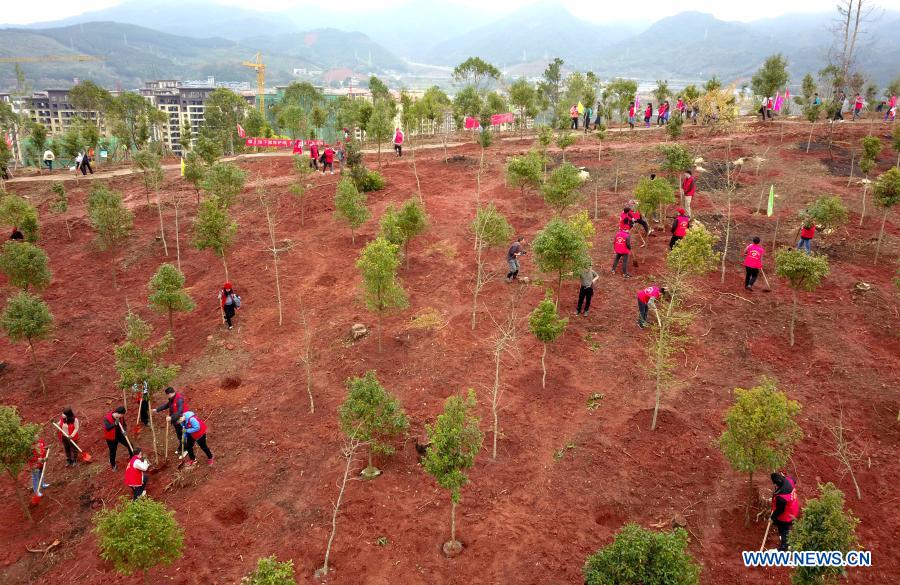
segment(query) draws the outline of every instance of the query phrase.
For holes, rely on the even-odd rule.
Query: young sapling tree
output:
[[[114,261],[116,254],[133,228],[133,215],[123,204],[121,193],[112,191],[102,184],[95,184],[90,191],[87,203],[87,210],[90,223],[96,233],[96,244],[101,251],[109,251]],[[115,262],[113,262],[112,274],[113,286],[117,287]]]
[[[589,556],[583,568],[585,585],[607,585],[613,583],[651,585],[699,585],[700,566],[694,561],[688,550],[688,532],[681,528],[671,532],[653,531],[629,522],[616,535],[612,543]]]
[[[49,261],[47,256],[41,248],[28,242],[21,242],[7,241],[0,249],[0,271],[7,276],[8,283],[27,292],[30,287],[40,292],[49,286],[52,275],[48,265]]]
[[[426,433],[431,443],[423,461],[424,470],[434,478],[439,485],[450,492],[451,504],[450,540],[444,543],[443,550],[445,554],[451,556],[462,551],[462,543],[456,539],[456,507],[461,499],[461,490],[469,481],[466,471],[474,465],[475,458],[483,443],[483,434],[479,427],[480,421],[474,414],[477,404],[474,391],[470,389],[466,397],[451,396],[446,399],[443,412],[433,426],[426,424]]]
[[[354,436],[369,446],[368,464],[361,474],[364,479],[373,479],[382,473],[372,464],[373,453],[388,455],[394,452],[393,441],[400,437],[407,431],[409,424],[406,416],[398,399],[382,386],[377,379],[374,371],[369,371],[362,377],[355,377],[347,379],[348,395],[339,412],[340,423],[343,431],[348,437]]]
[[[519,188],[523,197],[527,188],[535,191],[539,190],[543,180],[543,161],[540,153],[536,151],[532,150],[524,155],[511,157],[507,163],[506,170],[506,180],[509,187],[514,188]]]
[[[230,219],[227,208],[221,205],[218,197],[212,196],[201,202],[194,224],[195,236],[193,242],[194,247],[200,250],[210,250],[222,260],[226,281],[229,277],[226,254],[233,242],[239,225]]]
[[[257,563],[255,570],[243,578],[240,585],[297,585],[294,575],[294,569],[292,560],[281,562],[277,561],[277,556],[273,555],[268,557],[260,558]]]
[[[566,164],[566,158],[565,153],[566,149],[574,144],[577,140],[577,136],[570,132],[566,131],[559,131],[556,136],[555,141],[556,144],[560,149],[562,153],[562,162]]]
[[[42,371],[38,366],[34,346],[35,342],[48,338],[53,328],[53,317],[46,303],[38,296],[22,291],[10,297],[4,310],[0,316],[0,327],[12,343],[22,341],[27,342],[32,359],[33,365],[38,374],[42,390],[46,393],[46,388]]]
[[[876,205],[882,208],[883,215],[874,260],[874,264],[878,264],[880,253],[885,231],[885,225],[888,213],[900,200],[900,167],[893,167],[878,177],[875,183],[873,191],[873,195]]]
[[[790,341],[790,346],[794,347],[794,328],[796,320],[798,304],[798,291],[812,292],[818,288],[823,278],[829,274],[829,266],[827,257],[813,254],[809,255],[798,249],[792,248],[782,248],[776,252],[775,258],[777,275],[788,280],[792,290],[792,297],[793,301],[789,331]]]
[[[859,544],[855,531],[860,522],[850,510],[845,509],[844,494],[831,483],[819,485],[820,496],[806,501],[801,516],[794,524],[790,541],[792,550],[805,551],[839,551],[843,553],[858,549]],[[838,566],[816,566],[812,567],[796,567],[791,577],[792,585],[816,585],[838,583],[842,575],[846,578],[846,568]]]
[[[149,295],[148,300],[150,305],[155,311],[168,314],[169,330],[174,339],[173,321],[173,313],[178,312],[188,313],[194,310],[195,304],[190,296],[184,289],[185,277],[173,264],[165,263],[158,268],[148,284]]]
[[[565,330],[569,319],[560,317],[557,305],[553,300],[552,295],[549,291],[545,297],[532,312],[529,318],[529,327],[531,331],[542,345],[543,349],[541,360],[542,370],[542,388],[546,388],[546,357],[548,345],[556,340]]]
[[[313,186],[308,182],[313,170],[309,165],[306,158],[301,156],[292,157],[292,167],[296,177],[296,182],[290,186],[290,192],[295,198],[299,200],[301,211],[301,227],[305,226],[305,212],[309,189]]]
[[[335,195],[335,219],[341,220],[349,225],[351,232],[351,242],[355,245],[355,230],[368,220],[370,216],[370,212],[366,205],[366,194],[359,192],[353,182],[350,178],[343,178],[338,184]]]
[[[407,295],[396,275],[399,264],[398,253],[398,246],[389,242],[382,237],[378,237],[367,245],[362,251],[356,265],[362,274],[364,298],[367,308],[377,314],[379,323],[378,350],[382,351],[383,325],[383,315],[393,309],[400,309],[408,306]]]
[[[331,531],[327,543],[322,567],[316,570],[314,574],[316,578],[321,578],[326,577],[330,569],[329,564],[330,554],[337,527],[337,518],[350,475],[351,468],[354,461],[354,457],[359,447],[363,444],[354,432],[347,435],[341,449],[341,455],[344,461],[344,469],[337,498],[332,508],[331,527]]]
[[[726,429],[718,440],[718,445],[734,470],[748,475],[748,502],[745,508],[745,525],[749,520],[750,503],[756,498],[753,482],[754,473],[758,471],[769,471],[779,469],[787,463],[795,445],[802,439],[803,434],[795,419],[802,409],[799,403],[790,399],[777,388],[775,380],[763,376],[759,385],[749,389],[735,388],[735,403],[730,407],[725,416]]]
[[[580,188],[583,182],[579,169],[568,163],[564,163],[551,172],[548,178],[541,187],[541,194],[547,205],[554,209],[557,216],[561,216],[567,208],[580,202],[583,198]]]
[[[495,367],[494,378],[491,395],[492,431],[492,447],[491,456],[492,460],[496,460],[499,434],[499,420],[500,402],[503,392],[501,384],[502,359],[504,354],[513,353],[518,333],[518,319],[516,313],[516,309],[521,292],[514,292],[510,304],[510,309],[505,320],[501,322],[494,321],[496,331],[492,339]]]
[[[155,192],[160,228],[160,235],[164,248],[164,253],[168,258],[168,250],[165,235],[161,203],[159,193],[159,189],[163,184],[165,179],[165,175],[160,162],[160,158],[155,152],[145,149],[135,154],[134,161],[140,170],[146,191],[148,208],[151,208],[149,197],[151,191]]]
[[[598,143],[598,163],[601,159],[602,153],[602,146],[603,142],[607,137],[607,127],[604,123],[600,123],[595,126],[594,136]]]
[[[475,279],[473,285],[473,301],[471,327],[475,330],[479,294],[487,282],[493,278],[495,273],[486,271],[485,251],[489,248],[497,247],[509,242],[512,237],[513,231],[505,216],[497,210],[492,202],[476,210],[476,216],[470,227],[475,239],[475,248],[476,270]]]
[[[563,276],[569,274],[578,274],[588,266],[591,261],[588,252],[588,243],[581,232],[571,223],[555,217],[538,233],[533,242],[532,247],[537,267],[543,272],[557,273],[556,301],[558,306]]]
[[[877,158],[882,149],[881,138],[874,136],[865,136],[861,142],[861,156],[859,164],[861,170],[865,176],[863,180],[862,206],[859,226],[863,225],[866,212],[866,197],[869,183],[869,175],[876,165]]]
[[[68,237],[71,241],[71,231],[67,216],[68,208],[68,197],[64,185],[60,182],[56,182],[51,185],[51,192],[56,196],[50,205],[50,209],[55,213],[59,214],[63,217]]]
[[[232,163],[214,163],[206,172],[200,185],[210,196],[217,197],[221,205],[229,209],[246,184],[247,172]]]
[[[34,444],[37,440],[40,432],[40,426],[32,423],[23,424],[15,408],[8,406],[0,406],[0,470],[6,473],[17,487],[13,490],[25,516],[29,520],[33,519],[18,487],[18,476],[31,458]]]
[[[283,323],[283,313],[282,296],[280,284],[279,255],[292,249],[292,244],[288,243],[279,247],[276,240],[276,226],[277,200],[270,193],[266,193],[261,187],[257,191],[258,199],[266,217],[266,221],[269,238],[269,249],[273,257],[274,273],[276,289],[276,297],[278,309],[278,323],[280,327]]]

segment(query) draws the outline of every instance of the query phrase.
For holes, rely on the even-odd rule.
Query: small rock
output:
[[[206,339],[208,340],[206,341],[212,341],[213,339],[213,335],[208,335]]]
[[[352,325],[350,332],[353,340],[357,340],[367,335],[368,331],[365,325],[360,323],[356,323]]]
[[[685,528],[687,525],[687,521],[685,517],[680,514],[676,514],[673,518],[671,522],[673,528]]]

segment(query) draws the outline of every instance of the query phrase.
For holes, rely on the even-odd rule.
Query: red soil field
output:
[[[368,195],[373,215],[352,244],[348,228],[332,219],[335,176],[316,176],[302,229],[298,204],[287,192],[293,178],[287,158],[248,158],[240,162],[251,176],[235,212],[240,228],[229,258],[230,277],[245,302],[230,333],[221,325],[215,296],[225,274],[215,256],[189,247],[195,199],[191,187],[170,170],[162,199],[183,191],[181,261],[197,310],[174,318],[177,344],[168,359],[183,366],[176,384],[210,426],[209,442],[218,464],[175,474],[174,463],[150,477],[148,492],[171,508],[186,531],[184,557],[174,565],[150,571],[150,583],[238,583],[262,555],[294,560],[298,583],[310,583],[322,561],[342,468],[337,410],[345,396],[345,379],[375,368],[382,383],[399,397],[411,420],[410,436],[393,457],[378,460],[384,474],[375,481],[349,483],[338,519],[329,584],[556,584],[581,582],[585,557],[608,543],[626,521],[667,527],[676,515],[685,518],[703,583],[789,583],[788,569],[744,569],[739,551],[758,548],[765,520],[744,525],[747,478],[732,471],[715,444],[735,387],[752,387],[766,374],[803,407],[799,420],[805,434],[787,470],[797,475],[801,502],[815,496],[818,482],[834,481],[861,522],[858,533],[863,548],[872,551],[873,567],[848,571],[850,583],[900,582],[898,463],[900,391],[900,316],[895,285],[900,231],[896,210],[888,217],[886,243],[879,266],[872,265],[881,212],[875,211],[859,226],[861,187],[847,184],[850,153],[870,126],[850,123],[837,126],[831,155],[824,136],[806,153],[807,124],[748,124],[736,135],[710,136],[704,128],[688,127],[680,142],[705,159],[704,168],[742,156],[763,155],[758,177],[752,162],[738,175],[724,285],[718,272],[701,278],[689,303],[698,312],[672,384],[663,397],[659,427],[649,431],[653,400],[644,333],[636,326],[635,292],[662,274],[668,224],[637,251],[640,264],[630,281],[608,275],[617,215],[640,176],[658,169],[663,132],[611,133],[600,157],[592,137],[567,150],[567,159],[593,172],[600,212],[592,253],[600,278],[589,318],[573,318],[578,283],[564,281],[561,306],[570,317],[569,329],[549,350],[547,388],[541,389],[540,346],[523,324],[515,352],[503,360],[498,460],[481,451],[458,509],[458,535],[466,546],[461,556],[447,560],[439,548],[449,535],[449,497],[420,467],[412,440],[437,416],[446,397],[474,387],[489,446],[492,314],[499,319],[520,291],[518,314],[524,317],[545,294],[541,285],[506,285],[500,276],[484,288],[476,331],[470,330],[473,243],[468,230],[476,204],[477,145],[455,146],[447,164],[440,148],[419,151],[417,167],[430,228],[410,245],[411,265],[399,269],[411,306],[384,319],[384,351],[377,353],[377,323],[360,302],[359,251],[377,232],[382,210],[415,194],[412,158],[382,155],[386,189]],[[138,176],[111,179],[135,213],[135,232],[118,258],[119,288],[112,287],[110,255],[96,251],[85,215],[87,181],[69,181],[71,241],[60,217],[48,211],[48,183],[10,183],[7,188],[40,204],[43,247],[50,256],[54,282],[44,294],[56,318],[53,338],[35,347],[49,390],[43,395],[25,347],[0,340],[0,403],[17,406],[26,421],[48,422],[69,404],[82,419],[83,440],[96,462],[67,469],[54,436],[48,487],[30,525],[21,515],[9,477],[0,480],[0,583],[139,583],[141,577],[121,578],[98,555],[90,516],[127,492],[120,473],[110,472],[100,430],[101,415],[121,403],[112,359],[128,305],[163,333],[168,320],[146,308],[147,281],[162,261],[174,261],[173,207],[164,208],[171,257],[163,257],[156,209],[148,209]],[[801,294],[796,347],[788,347],[791,290],[775,277],[771,256],[775,219],[753,213],[771,183],[777,189],[778,245],[796,244],[797,211],[822,194],[842,194],[852,213],[847,227],[813,241],[830,256],[832,271],[818,292]],[[507,157],[528,150],[532,139],[506,139],[488,149],[480,199],[493,201],[528,241],[553,214],[536,196],[505,188],[503,166]],[[279,193],[277,237],[295,244],[280,260],[286,320],[278,327],[272,259],[256,187]],[[744,291],[739,254],[753,234],[763,238],[772,293]],[[864,500],[838,466],[830,431],[841,409],[847,434],[862,457],[854,467]],[[725,194],[705,187],[702,175],[695,217],[724,238]],[[313,413],[309,412],[302,353],[301,303],[313,330]],[[446,323],[436,329],[411,329],[412,318],[433,308]],[[351,343],[348,329],[356,321],[373,327],[370,336]],[[890,168],[894,159],[887,141],[877,172]],[[497,270],[505,271],[505,248],[491,251]],[[58,539],[61,544],[45,555],[26,552]],[[531,255],[524,257],[522,275],[536,276]],[[602,393],[599,409],[587,408],[591,393]],[[757,477],[757,486],[769,491],[768,477]],[[24,472],[14,489],[27,491]],[[4,298],[14,291],[2,281]],[[137,442],[150,445],[148,431]]]

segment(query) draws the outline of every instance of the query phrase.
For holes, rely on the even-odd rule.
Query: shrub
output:
[[[27,242],[9,242],[4,244],[0,250],[0,271],[6,275],[10,284],[28,291],[30,286],[38,290],[43,290],[49,285],[51,278],[51,272],[48,266],[48,257],[40,247]]]
[[[796,522],[789,541],[791,549],[799,551],[840,551],[844,553],[857,548],[858,543],[855,530],[860,521],[849,511],[845,511],[844,494],[830,482],[819,486],[820,497],[807,501],[802,514]],[[793,585],[819,585],[840,582],[844,571],[843,567],[821,567],[797,567],[791,577]]]
[[[624,526],[616,535],[612,543],[589,556],[583,570],[586,585],[694,585],[699,583],[700,568],[687,551],[688,533],[681,528],[669,533],[646,530],[633,522]]]
[[[259,559],[255,570],[241,580],[241,585],[296,585],[296,581],[294,577],[293,561],[278,562],[276,555]]]

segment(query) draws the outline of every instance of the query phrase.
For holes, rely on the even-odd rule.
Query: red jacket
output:
[[[633,221],[632,217],[630,213],[622,212],[620,216],[619,230],[630,230],[633,226]]]
[[[108,441],[112,441],[116,440],[116,436],[117,422],[113,416],[113,412],[108,412],[104,417],[103,421],[104,435],[104,439]]]
[[[645,111],[645,117],[648,118],[652,116],[652,106],[648,105]]]
[[[43,460],[47,455],[47,449],[44,440],[39,438],[33,447],[32,457],[29,461],[29,463],[33,469],[41,470],[43,464]]]
[[[77,432],[73,434],[75,427],[75,422],[68,424],[66,422],[65,416],[63,416],[59,419],[58,426],[64,430],[65,430],[71,440],[77,442],[79,436]],[[58,432],[58,437],[61,442],[63,439],[63,433]]]
[[[138,460],[140,460],[140,455],[134,455],[130,459],[126,468],[124,478],[125,484],[129,487],[138,487],[144,484],[144,472],[134,467],[134,463]]]
[[[800,236],[803,239],[813,239],[815,234],[816,228],[815,224],[812,224],[810,228],[804,227],[806,226],[801,227]]]
[[[316,161],[319,157],[319,155],[318,146],[314,143],[310,145],[310,158],[312,159],[316,159]]]
[[[682,180],[682,189],[685,196],[694,196],[696,192],[696,185],[695,180],[693,176],[689,176]]]
[[[634,117],[635,113],[635,109],[634,105],[630,105],[628,113],[629,117]]]
[[[326,164],[332,164],[334,160],[335,152],[331,147],[327,147],[324,153],[325,155],[325,160]]]

